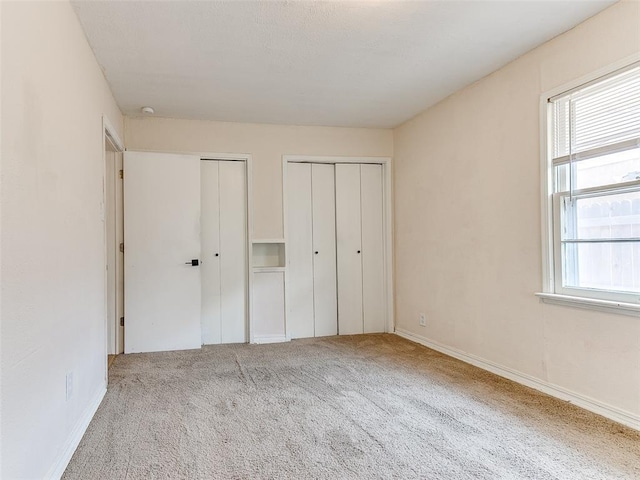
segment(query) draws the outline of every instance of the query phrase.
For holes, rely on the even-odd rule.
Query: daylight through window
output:
[[[640,64],[635,65],[549,99],[552,114],[551,131],[553,182],[553,257],[555,293],[604,299],[640,303]]]

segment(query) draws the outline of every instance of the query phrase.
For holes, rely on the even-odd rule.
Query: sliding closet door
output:
[[[221,327],[220,312],[221,308],[220,261],[219,253],[220,249],[220,225],[219,184],[219,174],[218,161],[202,160],[200,164],[201,170],[201,239],[202,243],[201,254],[202,314],[202,344],[221,344]]]
[[[200,158],[196,156],[152,153],[124,152],[124,240],[126,248],[124,269],[125,273],[125,309],[126,327],[125,352],[129,353],[199,348],[201,344],[201,295],[199,257],[200,253]]]
[[[219,175],[219,199],[220,211],[219,232],[220,250],[219,254],[220,272],[220,289],[221,343],[241,343],[246,342],[247,274],[246,181],[245,162],[237,161],[218,161]]]
[[[362,164],[361,169],[362,261],[364,333],[385,332],[385,308],[384,257],[383,200],[382,166],[373,164]]]
[[[286,297],[288,309],[287,314],[287,334],[292,338],[314,337],[314,306],[312,217],[312,193],[311,164],[291,163],[287,166],[287,247],[288,276]]]
[[[339,334],[354,334],[363,333],[362,263],[360,181],[360,165],[352,164],[335,164],[336,212],[337,262],[338,292],[338,308]]]
[[[312,190],[313,258],[313,292],[315,328],[315,337],[337,335],[337,296],[336,273],[335,198],[335,167],[331,164],[312,164]]]

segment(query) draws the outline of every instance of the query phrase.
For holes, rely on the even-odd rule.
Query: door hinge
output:
[[[124,243],[120,243],[119,246],[119,251],[122,253],[124,253]]]
[[[120,320],[120,326],[123,327],[124,327],[124,317],[121,317]]]
[[[123,169],[119,170],[119,178],[122,179],[123,179],[123,170],[121,170]]]

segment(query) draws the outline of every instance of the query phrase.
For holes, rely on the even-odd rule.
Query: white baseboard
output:
[[[400,336],[485,370],[557,398],[568,402],[637,430],[640,430],[640,416],[626,411],[572,391],[510,368],[498,364],[458,349],[447,346],[397,327],[395,333]]]
[[[59,480],[62,476],[90,423],[102,401],[106,393],[106,388],[102,388],[94,398],[74,428],[65,446],[61,455],[49,471],[44,478],[48,480]]]
[[[265,344],[276,343],[287,342],[291,340],[285,335],[268,335],[266,336],[258,336],[254,337],[252,343],[257,344]]]

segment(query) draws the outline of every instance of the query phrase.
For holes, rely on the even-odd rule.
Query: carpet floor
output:
[[[640,433],[576,407],[393,335],[384,334],[298,340],[285,344],[208,346],[201,350],[118,356],[109,372],[109,389],[64,475],[64,479],[404,479],[640,479]]]

